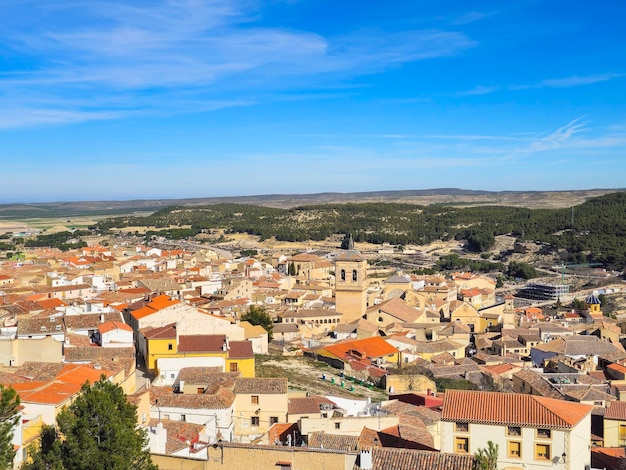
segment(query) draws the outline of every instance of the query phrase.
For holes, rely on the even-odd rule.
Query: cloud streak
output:
[[[546,79],[534,84],[519,85],[511,86],[510,90],[520,90],[536,88],[565,88],[589,85],[601,82],[605,82],[617,78],[622,78],[625,74],[617,73],[603,73],[605,74],[587,75],[583,76],[575,75],[569,77],[554,79]]]
[[[282,92],[298,88],[304,77],[309,88],[323,87],[411,62],[454,55],[475,46],[475,42],[462,33],[432,29],[396,31],[372,30],[354,31],[343,36],[325,37],[313,31],[259,26],[255,20],[261,5],[253,1],[193,0],[184,1],[160,0],[129,5],[116,1],[25,1],[25,7],[33,9],[32,21],[22,18],[15,24],[0,19],[0,42],[20,57],[32,57],[31,63],[0,76],[6,95],[20,96],[27,102],[33,102],[32,119],[28,119],[28,108],[22,109],[20,123],[31,124],[51,122],[41,117],[48,105],[51,114],[72,113],[74,118],[88,120],[102,116],[119,117],[132,108],[134,112],[153,112],[156,102],[163,103],[162,112],[185,112],[188,108],[176,107],[176,94],[182,89],[208,100],[234,104],[255,102],[244,94]],[[93,114],[88,110],[65,107],[69,95],[90,102],[93,107],[103,106],[105,111]],[[46,18],[46,27],[41,27],[40,18]]]

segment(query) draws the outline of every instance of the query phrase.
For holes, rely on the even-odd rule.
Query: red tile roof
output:
[[[318,402],[315,398],[309,397],[303,398],[292,398],[288,400],[288,415],[301,414],[320,414],[320,406]]]
[[[464,421],[484,424],[511,425],[561,429],[572,428],[591,412],[592,406],[524,394],[450,390],[446,392],[442,409],[442,421]]]
[[[226,339],[226,335],[185,335],[178,338],[178,352],[185,352],[189,353],[194,352],[218,352],[223,351],[223,347]]]
[[[174,339],[177,337],[176,332],[175,323],[171,323],[162,327],[152,328],[148,328],[140,330],[143,334],[146,339]]]
[[[610,419],[626,421],[626,402],[618,401],[612,401],[606,409],[604,416],[605,419]]]
[[[103,323],[98,326],[99,333],[105,333],[116,330],[130,331],[131,332],[133,331],[131,327],[127,324],[115,321],[109,321]]]
[[[338,358],[343,359],[348,355],[348,351],[357,351],[362,353],[363,357],[372,358],[381,357],[398,353],[398,350],[383,339],[379,337],[373,337],[364,339],[339,343],[327,346],[324,349]]]
[[[53,298],[49,299],[44,299],[36,301],[43,309],[53,309],[57,307],[61,307],[66,306],[66,305],[67,304],[60,299],[56,298]]]
[[[248,340],[242,341],[229,341],[228,359],[246,359],[254,357],[252,346],[252,342]]]

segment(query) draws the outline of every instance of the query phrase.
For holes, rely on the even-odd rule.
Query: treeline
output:
[[[91,234],[91,231],[77,231],[73,232],[65,231],[49,234],[41,234],[36,237],[37,238],[25,240],[25,247],[50,247],[57,248],[63,251],[85,247],[88,245],[81,237]]]
[[[224,229],[232,233],[248,233],[264,239],[273,237],[280,241],[292,241],[323,240],[335,234],[352,234],[354,242],[387,243],[394,245],[427,244],[437,240],[459,240],[470,252],[483,252],[491,248],[497,235],[510,234],[522,241],[543,242],[556,249],[566,250],[564,261],[576,263],[598,262],[608,267],[623,268],[626,264],[626,192],[616,192],[590,200],[573,208],[573,218],[571,209],[543,209],[537,210],[499,206],[464,207],[432,206],[392,203],[340,204],[302,206],[290,209],[282,209],[236,204],[221,204],[197,207],[174,207],[162,210],[146,217],[122,217],[104,220],[92,228],[103,232],[133,226],[151,227],[149,234],[177,238],[189,238],[209,229]]]

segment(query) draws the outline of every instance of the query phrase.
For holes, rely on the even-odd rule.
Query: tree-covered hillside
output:
[[[154,228],[149,234],[158,234],[174,238],[192,237],[204,230],[223,229],[231,232],[255,234],[264,239],[272,237],[284,241],[322,240],[334,234],[351,234],[356,242],[389,243],[394,245],[425,244],[438,240],[456,239],[465,242],[468,250],[477,252],[486,251],[493,244],[495,235],[510,234],[521,240],[541,242],[567,250],[569,262],[600,262],[613,268],[623,268],[626,264],[626,192],[618,192],[592,199],[572,209],[531,209],[497,206],[465,207],[427,206],[393,203],[340,204],[303,206],[290,209],[280,209],[238,204],[221,204],[198,207],[173,207],[161,210],[147,217],[127,217],[108,219],[99,223],[95,228],[103,232],[130,226],[145,226]]]

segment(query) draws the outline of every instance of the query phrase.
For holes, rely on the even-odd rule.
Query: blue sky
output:
[[[587,0],[467,1],[233,0],[0,0],[0,202],[177,198],[289,193],[344,192],[452,187],[487,190],[554,190],[626,187],[626,3],[615,0],[593,4]]]

